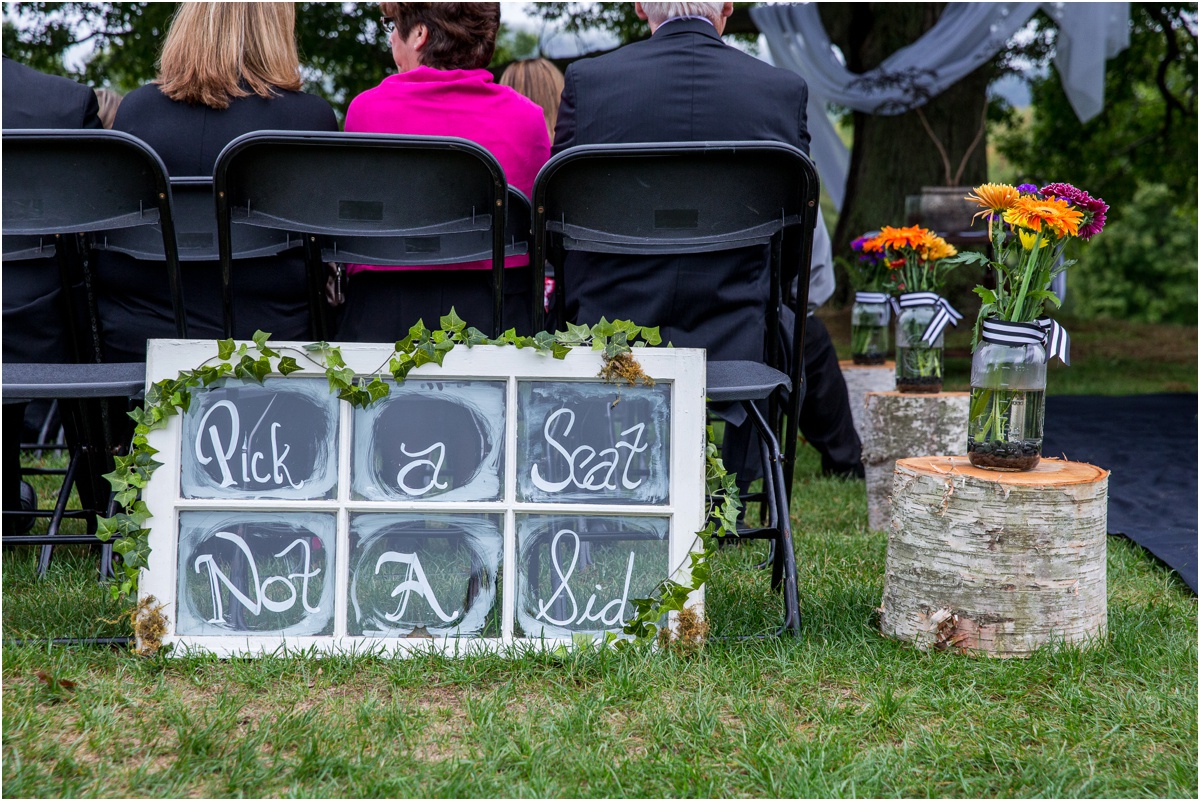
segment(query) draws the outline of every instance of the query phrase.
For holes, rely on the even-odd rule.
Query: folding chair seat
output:
[[[510,217],[508,190],[502,169],[490,152],[464,139],[353,133],[304,133],[269,131],[243,135],[230,143],[219,155],[214,173],[217,208],[217,229],[228,316],[233,316],[228,291],[235,233],[246,228],[292,232],[301,235],[309,268],[310,288],[316,294],[324,287],[323,261],[374,265],[441,265],[490,259],[493,284],[493,334],[499,336],[503,311],[504,256],[518,253],[528,237],[506,237],[506,219],[520,226],[520,211]]]
[[[738,404],[759,435],[764,491],[757,499],[765,504],[765,526],[739,529],[740,537],[772,542],[773,587],[783,590],[785,610],[783,630],[799,630],[795,560],[788,512],[798,413],[802,394],[804,317],[797,318],[787,361],[779,345],[782,288],[798,276],[801,296],[797,308],[805,308],[819,183],[811,161],[795,147],[775,142],[711,142],[693,143],[589,145],[572,148],[552,158],[539,173],[534,190],[534,281],[541,281],[548,252],[578,251],[641,256],[712,253],[756,246],[769,248],[769,297],[765,298],[766,320],[746,320],[746,325],[764,327],[766,361],[710,361],[707,372],[709,401]],[[559,310],[565,320],[565,299],[573,290],[559,271]],[[721,298],[691,298],[703,308],[718,308]],[[606,317],[629,316],[615,307]],[[780,431],[789,451],[780,453]],[[646,324],[664,324],[668,321],[634,321]]]
[[[100,349],[86,256],[92,240],[115,230],[142,227],[155,230],[161,241],[181,335],[184,331],[170,192],[163,163],[151,149],[135,137],[111,131],[20,130],[3,132],[3,242],[5,283],[57,268],[61,304],[40,322],[63,332],[70,347],[56,361],[20,363],[10,355],[4,366],[2,389],[5,404],[40,398],[54,398],[63,405],[74,443],[54,510],[33,513],[51,518],[47,535],[4,535],[3,544],[44,545],[38,569],[43,573],[49,564],[51,543],[95,542],[96,517],[110,513],[110,490],[102,476],[113,468],[112,456],[124,444],[114,440],[111,417],[123,415],[128,399],[140,393],[144,385],[143,364],[98,364]],[[68,537],[57,533],[64,517],[84,517],[89,534]],[[74,513],[65,509],[72,485],[78,490],[85,509]],[[108,568],[109,546],[105,546],[102,572]],[[5,508],[5,516],[26,513]],[[108,408],[114,398],[120,408]],[[18,335],[10,327],[5,336]],[[83,291],[76,285],[81,276]]]

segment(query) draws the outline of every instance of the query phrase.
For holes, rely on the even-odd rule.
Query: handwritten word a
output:
[[[214,537],[231,542],[244,555],[250,574],[252,596],[245,594],[232,583],[227,574],[218,567],[212,555],[206,554],[197,557],[194,563],[195,573],[201,573],[203,568],[208,569],[213,605],[213,616],[208,622],[221,624],[224,620],[223,603],[219,585],[224,584],[234,599],[253,615],[258,616],[264,608],[271,612],[286,612],[293,608],[299,598],[305,611],[311,614],[319,613],[321,609],[310,604],[308,597],[310,579],[320,574],[320,568],[312,568],[310,547],[306,538],[297,538],[282,551],[273,556],[280,559],[297,547],[301,548],[303,566],[302,571],[285,575],[273,575],[260,579],[258,566],[249,547],[243,538],[234,533],[222,531],[216,533]],[[267,596],[267,588],[274,584],[282,584],[290,592],[287,599],[276,601]],[[299,594],[293,580],[301,578],[301,589]]]
[[[390,597],[402,596],[396,611],[383,616],[390,622],[396,622],[402,619],[411,596],[414,593],[425,599],[435,614],[444,622],[449,622],[459,616],[461,610],[456,610],[450,614],[445,613],[436,598],[417,555],[413,553],[389,552],[380,555],[375,566],[375,575],[379,574],[383,565],[390,563],[405,564],[408,568],[405,579],[392,590]]]
[[[537,601],[535,620],[542,620],[552,625],[563,627],[590,622],[599,622],[609,629],[622,622],[624,610],[628,599],[635,558],[634,552],[630,551],[622,596],[610,601],[597,611],[592,610],[598,599],[596,592],[591,594],[582,612],[579,611],[578,604],[569,582],[578,561],[580,549],[580,540],[577,533],[567,528],[556,532],[551,544],[552,580],[557,586],[553,594],[545,601]],[[573,549],[570,553],[570,560],[564,572],[558,557],[558,543],[565,536],[570,537]],[[561,598],[570,606],[570,614],[563,618],[554,618],[551,613],[551,606]],[[601,585],[594,585],[597,592],[602,591]]]
[[[565,418],[565,426],[562,431],[563,438],[569,436],[575,421],[575,413],[567,408],[562,408],[548,416],[544,425],[543,433],[546,443],[566,460],[569,469],[566,479],[556,482],[545,480],[537,464],[533,464],[530,475],[534,486],[545,492],[552,493],[559,492],[571,485],[587,491],[617,490],[618,486],[615,479],[623,449],[625,462],[620,474],[621,485],[627,490],[636,489],[644,480],[631,481],[628,474],[634,455],[646,451],[649,445],[641,442],[645,429],[645,423],[639,423],[621,432],[621,439],[615,445],[598,451],[594,447],[583,444],[570,451],[559,442],[552,429],[559,418]],[[634,434],[632,442],[624,440],[630,434]]]
[[[195,457],[201,465],[207,465],[216,459],[222,477],[221,488],[239,485],[230,468],[230,461],[234,455],[240,431],[240,417],[236,405],[226,399],[213,404],[202,417],[194,444]],[[282,426],[280,422],[271,422],[270,430],[271,470],[265,474],[259,474],[259,462],[267,458],[264,452],[250,449],[258,430],[275,400],[273,396],[255,425],[243,439],[240,451],[241,480],[245,485],[260,484],[283,485],[285,480],[294,490],[303,487],[305,481],[294,482],[285,462],[291,446],[285,443],[281,453],[277,433]],[[213,417],[219,409],[227,411],[228,416],[224,435],[220,424],[222,416]],[[212,455],[205,453],[204,438],[206,431],[213,451]],[[211,417],[213,422],[208,426]]]

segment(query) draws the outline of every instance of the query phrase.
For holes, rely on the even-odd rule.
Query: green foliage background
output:
[[[1066,257],[1080,260],[1070,271],[1065,312],[1080,318],[1106,317],[1153,322],[1196,323],[1197,251],[1197,20],[1195,3],[1130,3],[1130,46],[1106,65],[1105,107],[1098,116],[1082,126],[1071,108],[1052,63],[1045,77],[1031,81],[1032,115],[1027,127],[1014,120],[998,138],[998,150],[1013,163],[1020,178],[1040,185],[1053,181],[1070,182],[1111,204],[1105,231],[1088,244],[1072,242]]]

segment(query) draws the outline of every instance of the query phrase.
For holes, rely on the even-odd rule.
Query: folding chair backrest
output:
[[[170,181],[179,258],[181,262],[219,261],[216,209],[214,201],[213,178],[206,176],[172,177]],[[250,226],[237,226],[232,233],[233,259],[273,256],[302,244],[302,238],[294,233]],[[160,261],[165,259],[161,239],[155,231],[140,227],[110,231],[93,243],[95,248],[123,253],[138,259]]]
[[[250,226],[303,233],[311,264],[319,260],[370,264],[441,265],[490,258],[497,286],[502,288],[507,186],[502,169],[490,152],[464,139],[373,134],[305,133],[269,131],[242,135],[220,153],[214,172],[222,266],[227,280],[233,228]],[[499,322],[503,292],[496,291],[495,318]],[[315,289],[319,277],[313,274],[309,281]]]
[[[780,367],[776,342],[784,289],[798,276],[797,319],[792,340],[789,376],[793,389],[787,413],[785,486],[790,487],[795,458],[795,432],[802,390],[802,355],[813,237],[820,183],[811,160],[799,149],[783,143],[752,141],[592,145],[573,147],[553,157],[538,174],[534,190],[534,281],[543,281],[549,235],[565,250],[638,255],[666,255],[711,252],[770,243],[770,288],[765,325],[768,363]],[[541,305],[535,305],[535,327],[542,327]],[[722,298],[710,298],[716,308]]]
[[[19,130],[3,132],[3,233],[5,258],[30,258],[48,255],[29,246],[37,240],[46,241],[59,234],[89,234],[102,240],[105,232],[144,226],[156,232],[166,264],[179,336],[186,336],[171,197],[165,167],[156,153],[138,138],[116,131]]]

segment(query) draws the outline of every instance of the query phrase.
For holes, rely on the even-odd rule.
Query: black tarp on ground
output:
[[[1197,589],[1197,394],[1160,394],[1132,396],[1051,396],[1046,399],[1043,455],[1090,463],[1111,471],[1109,486],[1108,531],[1132,539],[1179,573],[1194,593]]]

